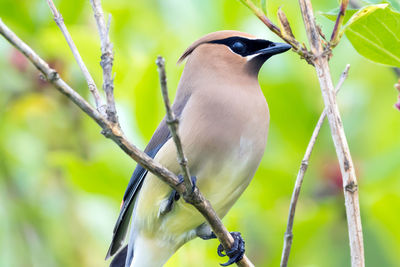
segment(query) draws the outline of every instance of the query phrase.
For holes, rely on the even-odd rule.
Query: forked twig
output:
[[[113,54],[113,46],[110,41],[109,34],[110,23],[111,19],[111,14],[109,17],[108,24],[105,23],[104,14],[102,9],[100,0],[90,0],[94,14],[97,25],[100,38],[101,48],[101,60],[100,64],[103,70],[103,90],[106,92],[107,108],[106,112],[109,119],[113,124],[119,125],[115,104],[114,97],[114,86],[112,74],[112,69],[114,57]]]
[[[73,102],[84,112],[88,115],[103,129],[102,133],[107,137],[114,141],[123,151],[144,168],[155,175],[179,193],[186,201],[192,205],[202,214],[225,249],[230,250],[234,242],[233,238],[216,213],[209,202],[196,187],[188,194],[186,190],[186,187],[175,174],[164,167],[135,146],[127,139],[118,125],[112,122],[95,109],[63,80],[61,79],[56,71],[50,68],[48,64],[41,58],[11,30],[0,20],[0,34],[29,59],[33,64],[58,91],[65,95]],[[236,265],[243,267],[249,267],[254,266],[245,255]]]
[[[0,34],[7,40],[17,49],[27,57],[32,63],[58,91],[65,95],[81,109],[85,113],[93,119],[103,130],[104,135],[112,140],[128,155],[142,166],[159,177],[168,184],[179,192],[182,192],[186,189],[181,185],[177,176],[165,168],[161,165],[128,141],[118,127],[114,127],[110,122],[95,109],[63,80],[59,76],[57,72],[53,69],[25,43],[0,20]]]
[[[326,107],[320,116],[313,132],[300,166],[299,172],[298,172],[290,203],[287,227],[286,231],[284,235],[284,242],[280,267],[286,267],[288,263],[293,237],[293,227],[294,219],[297,203],[299,196],[305,173],[308,167],[310,157],[318,136],[321,128],[326,117]],[[347,78],[350,65],[348,64],[342,73],[335,90],[337,94],[346,78]]]
[[[271,21],[267,15],[259,8],[254,4],[252,0],[238,0],[241,2],[253,12],[267,27],[284,41],[292,46],[293,51],[300,55],[300,57],[305,59],[309,64],[313,65],[313,59],[312,54],[308,51],[306,47],[301,45],[300,42],[295,39],[292,32],[288,21],[283,11],[280,8],[278,12],[278,17],[282,25],[282,29],[281,29]]]
[[[342,0],[339,13],[337,18],[331,40],[327,45],[320,39],[321,33],[316,24],[313,9],[310,0],[299,0],[300,7],[310,47],[310,52],[303,45],[302,50],[307,52],[306,61],[314,66],[318,77],[323,98],[334,144],[342,175],[349,237],[352,267],[364,267],[364,247],[358,195],[358,189],[357,180],[354,167],[339,111],[336,101],[335,92],[329,68],[328,61],[331,55],[332,48],[339,42],[341,35],[339,30],[343,22],[345,13],[349,0]],[[266,24],[269,29],[285,41],[289,43],[287,38],[290,34],[284,36],[273,27],[264,22],[264,14],[249,0],[239,0],[252,10],[257,17]],[[281,13],[279,17],[286,28],[288,25],[287,20]],[[295,51],[300,54],[293,45]]]
[[[349,147],[344,130],[338,106],[336,100],[335,93],[330,72],[327,55],[324,51],[321,43],[315,21],[313,9],[310,0],[299,0],[302,16],[311,48],[311,52],[315,55],[314,64],[317,73],[331,131],[331,133],[340,167],[342,176],[345,202],[350,247],[351,263],[352,267],[365,267],[363,237],[361,220],[358,193],[358,188],[356,174]]]
[[[94,97],[95,103],[97,109],[101,114],[105,116],[105,106],[102,102],[102,100],[96,85],[93,79],[81,57],[79,52],[72,38],[67,29],[62,16],[54,4],[52,0],[47,0],[50,9],[54,17],[54,20],[64,36],[68,45],[69,45],[70,49],[86,80],[90,91]]]

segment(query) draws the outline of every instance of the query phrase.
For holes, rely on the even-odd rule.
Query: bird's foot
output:
[[[197,177],[195,176],[191,176],[192,186],[192,192],[190,193],[193,193],[197,183]],[[183,175],[178,175],[179,180],[179,184],[183,183],[184,181]]]
[[[212,233],[209,235],[198,235],[201,239],[206,240],[215,239],[217,238],[214,232],[210,232]]]
[[[176,190],[172,190],[172,191],[169,197],[162,202],[159,209],[159,216],[162,216],[169,212],[173,209],[174,202],[179,200],[180,199],[180,195],[179,194]],[[194,176],[191,177],[193,187],[192,188],[192,192],[193,192],[196,186],[196,184],[197,178]],[[182,175],[178,175],[179,180],[179,184],[184,182],[183,177]]]
[[[242,259],[245,252],[245,243],[242,237],[241,236],[240,232],[231,232],[232,237],[234,238],[234,242],[232,248],[226,252],[221,243],[218,247],[217,251],[219,256],[221,257],[228,256],[229,258],[228,262],[219,265],[223,266],[227,266],[237,262],[241,260]],[[213,232],[214,236],[216,235]]]
[[[162,216],[171,211],[173,207],[175,201],[179,200],[180,196],[176,191],[177,190],[172,190],[172,191],[169,197],[161,203],[159,210],[159,216]]]
[[[204,240],[208,240],[217,238],[214,232],[213,233],[209,225],[204,223],[197,228],[196,229],[196,235],[202,239]]]
[[[219,265],[226,266],[227,266],[237,262],[241,260],[243,257],[245,250],[245,243],[242,237],[241,236],[240,232],[230,232],[230,233],[234,239],[234,242],[232,248],[224,253],[223,253],[225,250],[221,244],[218,247],[217,251],[219,256],[224,257],[224,256],[228,256],[229,257],[229,261],[225,263]],[[201,239],[206,240],[213,239],[217,238],[214,232],[210,231],[210,229],[205,227],[199,227],[197,230],[197,234]]]

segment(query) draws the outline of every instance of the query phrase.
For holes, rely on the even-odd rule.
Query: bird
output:
[[[179,120],[179,133],[194,184],[210,202],[220,218],[224,217],[250,183],[259,165],[265,150],[269,124],[269,112],[268,105],[258,82],[259,69],[271,56],[282,53],[290,49],[290,45],[258,38],[248,33],[230,30],[225,30],[207,34],[189,46],[177,62],[186,61],[178,86],[172,110]],[[199,236],[204,239],[215,238],[214,234],[202,215],[192,206],[184,201],[172,188],[141,166],[137,165],[129,182],[122,201],[119,217],[114,228],[112,240],[106,258],[113,257],[110,267],[162,267],[174,253],[187,242]],[[181,169],[177,159],[176,149],[164,116],[144,151],[151,157],[176,174],[181,176]],[[226,265],[239,261],[244,254],[244,242],[239,233],[235,232],[233,236],[240,244],[240,249],[229,254],[230,259]],[[122,248],[131,222],[128,244]]]

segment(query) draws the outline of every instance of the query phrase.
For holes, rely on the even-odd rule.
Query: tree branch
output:
[[[307,49],[304,44],[302,46],[294,37],[288,21],[284,13],[280,8],[278,11],[278,18],[280,21],[282,28],[282,30],[270,20],[266,14],[259,8],[254,4],[252,0],[238,0],[241,2],[253,12],[268,28],[283,40],[287,43],[291,45],[293,51],[300,55],[300,57],[305,59],[309,64],[313,65],[313,58],[311,53]]]
[[[82,59],[78,50],[74,42],[65,25],[62,15],[58,11],[52,0],[47,0],[50,9],[54,17],[54,20],[64,36],[68,45],[69,45],[70,49],[84,76],[87,82],[89,89],[92,94],[94,98],[97,110],[103,115],[105,115],[105,106],[102,102],[102,100],[96,85],[85,64]]]
[[[118,125],[119,124],[115,105],[114,96],[114,87],[112,74],[113,58],[114,60],[113,51],[113,46],[110,41],[109,36],[110,23],[111,19],[111,15],[110,14],[107,26],[105,22],[104,15],[101,5],[101,0],[90,0],[94,14],[97,25],[100,38],[101,46],[101,60],[100,64],[103,70],[103,89],[106,94],[107,106],[107,110],[106,110],[108,118],[111,122]]]
[[[332,138],[334,143],[342,174],[348,229],[350,242],[351,258],[352,267],[361,267],[365,266],[364,259],[363,239],[359,205],[357,181],[354,168],[339,112],[331,77],[328,62],[333,47],[331,41],[324,49],[321,41],[319,37],[321,33],[316,25],[310,0],[299,0],[302,15],[311,48],[308,52],[303,44],[303,50],[307,51],[304,57],[307,62],[315,67],[320,84],[321,89],[331,130]],[[274,33],[293,46],[281,32],[271,25],[270,21],[265,22],[265,14],[261,11],[249,0],[239,0],[252,10],[255,15]],[[342,23],[349,0],[342,0],[341,7],[332,36],[332,40],[335,45],[339,42],[340,36],[339,29]],[[287,20],[280,13],[278,17],[286,28]],[[302,56],[296,45],[293,49]]]
[[[345,203],[350,243],[351,259],[352,266],[362,267],[365,265],[364,260],[364,253],[362,229],[359,205],[357,180],[353,163],[344,131],[336,99],[329,68],[327,55],[323,51],[315,21],[312,6],[310,0],[299,0],[299,2],[307,34],[311,48],[311,52],[315,55],[314,63],[319,81],[324,101],[331,130],[332,138],[335,146],[336,152],[339,162],[342,175],[344,190]]]
[[[335,47],[339,42],[341,37],[340,30],[343,23],[344,17],[347,7],[349,3],[349,0],[341,0],[340,8],[334,27],[331,37],[330,41],[331,47]]]
[[[327,109],[325,108],[320,117],[313,132],[300,166],[299,172],[298,172],[290,203],[287,227],[284,237],[284,244],[282,254],[281,262],[280,266],[285,267],[287,266],[292,244],[293,236],[293,226],[295,213],[298,200],[299,196],[305,173],[308,167],[310,157],[318,136],[321,128],[326,117]],[[337,94],[346,78],[347,78],[350,65],[348,64],[342,74],[337,85],[335,90]]]
[[[184,182],[186,189],[186,195],[182,195],[185,201],[194,205],[203,215],[205,217],[226,251],[231,250],[234,241],[232,236],[222,223],[218,216],[211,206],[208,200],[206,200],[197,187],[193,187],[187,161],[187,159],[184,154],[182,144],[178,132],[179,120],[175,116],[170,106],[168,94],[165,67],[165,61],[160,55],[157,59],[156,63],[158,67],[159,74],[162,93],[165,106],[168,126],[177,149],[178,161],[181,167],[183,174]],[[254,266],[244,254],[243,257],[237,264],[239,266]]]
[[[232,247],[234,240],[233,238],[209,203],[200,192],[196,186],[190,194],[186,192],[186,186],[179,179],[176,175],[167,169],[129,142],[117,124],[110,122],[107,118],[103,116],[65,82],[61,79],[56,71],[50,68],[48,64],[41,58],[26,44],[9,29],[0,18],[0,34],[7,40],[17,49],[25,55],[33,64],[56,89],[66,96],[73,102],[84,112],[92,118],[102,129],[102,134],[114,141],[123,151],[144,168],[155,175],[174,189],[183,196],[186,201],[191,204],[202,214],[225,249],[229,249]],[[245,255],[236,265],[244,267],[254,266]]]
[[[61,79],[56,71],[50,68],[48,64],[41,58],[26,44],[9,29],[0,18],[0,34],[7,40],[17,49],[25,55],[33,64],[56,89],[66,96],[72,101],[84,112],[88,115],[103,129],[102,133],[119,145],[122,150],[132,158],[152,173],[156,175],[179,192],[184,192],[184,187],[180,185],[178,177],[174,174],[155,161],[128,141],[119,128],[113,125],[95,109],[63,80]]]
[[[170,106],[170,101],[169,101],[167,85],[165,67],[165,60],[160,56],[157,57],[156,63],[158,67],[159,76],[161,87],[162,94],[165,106],[166,112],[166,122],[171,134],[177,149],[178,162],[179,162],[183,174],[183,178],[186,189],[187,192],[191,192],[193,187],[193,186],[189,169],[187,159],[184,154],[182,145],[181,140],[178,133],[179,119],[175,115],[172,110]]]

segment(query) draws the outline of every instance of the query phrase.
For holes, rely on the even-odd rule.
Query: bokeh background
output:
[[[104,259],[125,188],[136,164],[111,141],[103,137],[98,126],[67,99],[39,78],[38,72],[15,50],[0,37],[0,266],[108,266]],[[132,142],[143,148],[164,114],[155,62],[157,54],[166,57],[170,95],[174,95],[183,66],[175,64],[181,53],[194,41],[206,33],[226,29],[245,31],[270,40],[280,41],[238,1],[226,0],[150,0],[146,1],[104,0],[103,9],[112,14],[111,35],[115,53],[115,93],[122,126]],[[393,107],[398,94],[393,86],[398,79],[391,68],[373,63],[359,56],[344,37],[330,63],[335,83],[347,63],[352,64],[349,76],[338,96],[343,122],[358,174],[367,266],[399,266],[400,236],[400,112]],[[316,122],[323,108],[322,98],[314,70],[294,53],[289,52],[270,59],[260,72],[259,79],[270,108],[271,122],[266,153],[251,185],[224,220],[228,229],[242,232],[246,242],[246,253],[257,266],[279,266],[290,197],[300,162]],[[317,142],[303,186],[295,219],[293,248],[289,266],[349,266],[350,261],[347,230],[340,173],[327,123]],[[85,81],[44,0],[17,1],[13,0],[0,0],[0,18],[52,65],[69,84],[85,97],[90,99]],[[100,87],[101,79],[99,40],[89,1],[75,0],[55,1],[83,58]],[[217,241],[204,241],[197,239],[186,245],[168,262],[167,266],[214,266],[226,260],[216,255]],[[297,0],[270,0],[267,9],[273,21],[279,5],[285,11],[299,40],[306,40]],[[316,11],[329,11],[337,6],[337,1],[313,0]],[[317,13],[317,20],[326,35],[330,35],[333,23]]]

